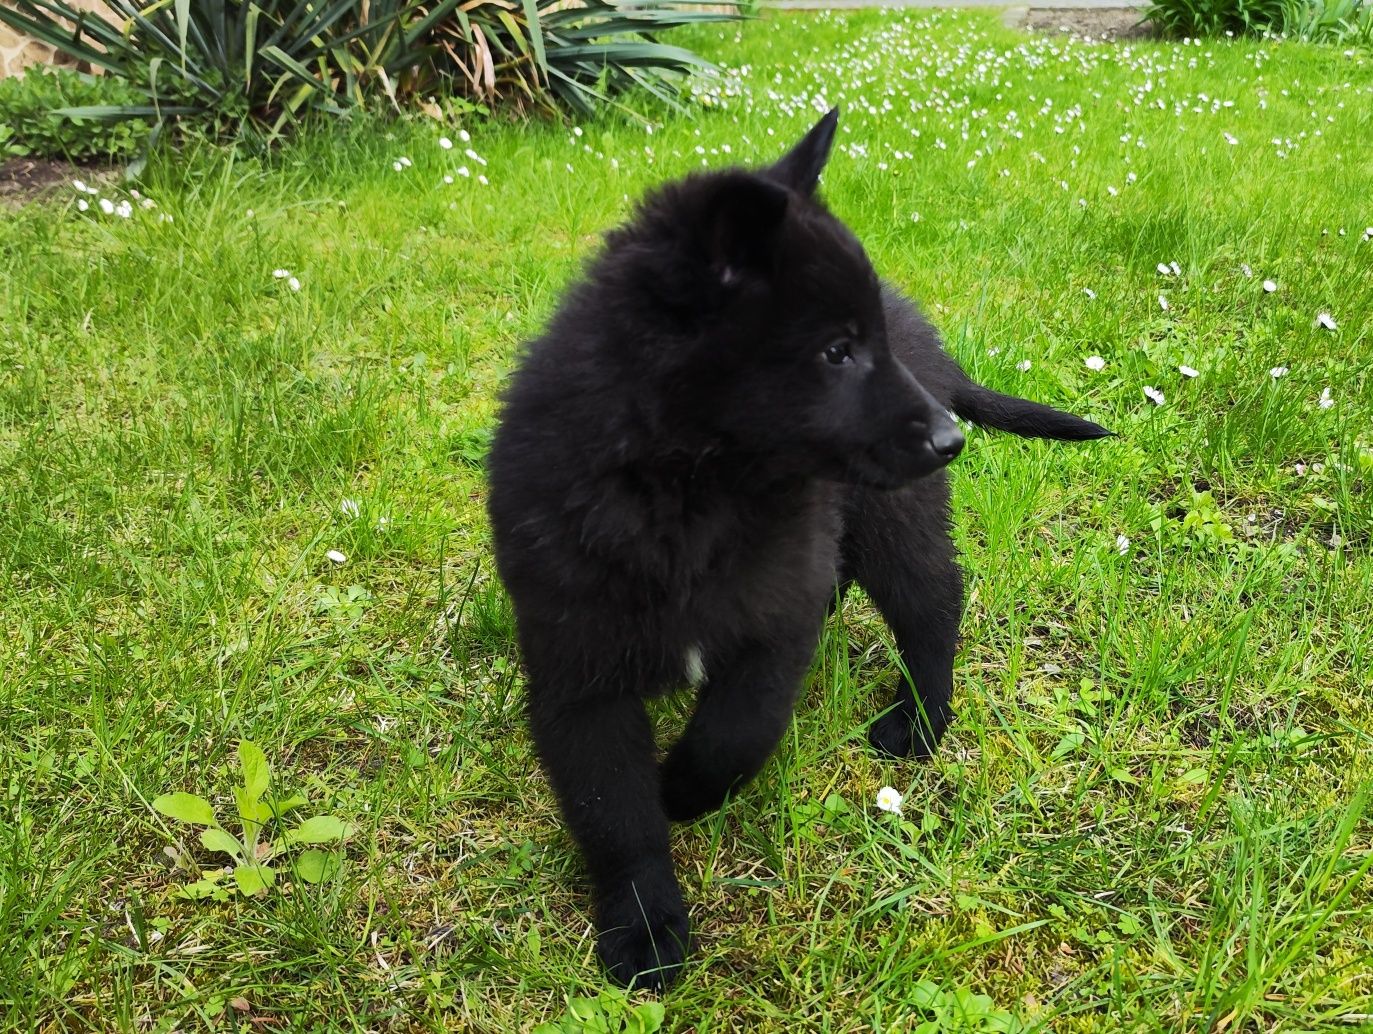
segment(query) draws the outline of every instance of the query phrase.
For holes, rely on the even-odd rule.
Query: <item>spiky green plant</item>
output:
[[[61,108],[66,116],[114,119],[192,117],[227,135],[251,126],[275,136],[309,110],[337,113],[379,97],[399,109],[407,98],[444,84],[483,102],[514,101],[519,107],[565,106],[584,114],[622,90],[639,87],[671,105],[688,73],[712,68],[692,51],[657,41],[657,35],[676,26],[738,18],[740,9],[731,1],[707,11],[682,0],[584,0],[574,6],[563,0],[321,0],[106,0],[102,15],[79,11],[66,0],[14,0],[13,6],[0,6],[0,21],[129,83],[143,95],[139,103]]]
[[[690,50],[658,41],[659,34],[682,25],[725,21],[740,18],[743,5],[730,0],[707,9],[685,0],[583,0],[573,5],[564,0],[520,0],[518,6],[505,0],[487,0],[477,5],[465,4],[442,23],[441,33],[463,91],[481,99],[504,99],[532,107],[556,102],[585,115],[620,91],[639,88],[673,105],[683,81],[689,74],[712,71],[712,65]]]

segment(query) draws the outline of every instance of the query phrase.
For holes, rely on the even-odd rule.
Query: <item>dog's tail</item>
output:
[[[1095,423],[1035,402],[1003,394],[969,381],[955,391],[952,408],[957,415],[977,425],[1010,432],[1022,436],[1072,441],[1096,439],[1113,436],[1112,432]]]

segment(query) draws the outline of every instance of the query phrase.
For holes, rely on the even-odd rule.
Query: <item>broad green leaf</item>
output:
[[[283,800],[270,802],[270,808],[273,816],[279,818],[291,811],[308,803],[308,799],[301,794],[294,794]]]
[[[238,744],[238,754],[243,780],[243,784],[249,798],[256,803],[267,790],[270,779],[270,771],[266,757],[262,750],[250,741],[241,739]]]
[[[1086,740],[1085,734],[1079,730],[1065,734],[1060,740],[1051,753],[1051,760],[1055,760],[1071,753],[1079,748]]]
[[[600,1002],[596,999],[583,997],[574,997],[569,1000],[567,1010],[570,1015],[581,1022],[589,1022],[601,1012]]]
[[[943,994],[940,988],[932,982],[927,980],[919,980],[910,989],[909,995],[911,1003],[921,1010],[928,1010],[934,1008],[942,1002]]]
[[[212,898],[219,900],[226,900],[228,895],[216,881],[208,879],[203,879],[186,885],[180,888],[175,892],[175,896],[188,900],[201,900]]]
[[[152,803],[153,808],[162,814],[175,820],[192,824],[210,826],[218,825],[213,810],[209,802],[199,796],[182,792],[178,792],[157,797]]]
[[[257,865],[241,865],[235,868],[234,873],[235,881],[240,891],[245,895],[249,896],[265,894],[266,890],[275,883],[275,871],[269,866],[259,864]]]
[[[665,1007],[661,1002],[651,1001],[640,1004],[634,1012],[640,1021],[645,1034],[651,1034],[661,1029],[665,1016]]]
[[[251,824],[261,826],[273,816],[270,804],[259,799],[249,797],[245,787],[234,787],[234,794],[239,815],[245,825]]]
[[[221,828],[212,827],[202,831],[200,838],[202,845],[207,849],[228,854],[237,859],[242,858],[245,850],[236,838]]]
[[[296,876],[308,883],[318,883],[333,876],[339,869],[342,859],[338,854],[314,849],[303,851],[294,861],[294,872]]]
[[[333,816],[316,816],[306,820],[286,834],[283,839],[289,844],[305,844],[324,843],[342,840],[351,834],[352,826]]]

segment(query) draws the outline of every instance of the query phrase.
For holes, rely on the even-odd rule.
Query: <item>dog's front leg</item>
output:
[[[777,745],[792,716],[797,691],[815,650],[819,624],[775,641],[751,640],[723,659],[707,659],[707,677],[688,727],[664,760],[662,794],[668,817],[675,821],[689,821],[719,808],[728,793],[757,774]]]
[[[593,886],[598,934],[598,951],[611,977],[621,984],[657,987],[672,982],[680,968],[688,942],[688,919],[669,850],[668,821],[662,807],[652,728],[639,698],[626,691],[579,700],[557,692],[558,687],[531,682],[527,698],[531,729],[542,762],[558,797],[566,821],[583,854]]]

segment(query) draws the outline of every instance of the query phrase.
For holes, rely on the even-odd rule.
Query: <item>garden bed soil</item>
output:
[[[16,157],[0,161],[0,201],[7,203],[21,203],[34,199],[54,190],[61,185],[81,176],[79,168],[67,162],[38,158]]]
[[[1156,35],[1152,26],[1143,20],[1143,9],[1138,7],[1119,8],[1032,8],[1025,11],[1018,27],[1033,31],[1068,34],[1102,40],[1127,40],[1152,38]]]

